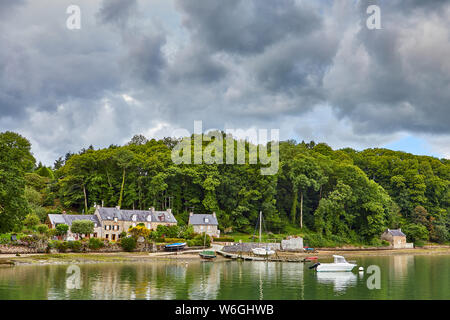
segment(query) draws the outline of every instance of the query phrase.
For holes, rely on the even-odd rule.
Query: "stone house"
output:
[[[120,234],[125,231],[126,232],[130,227],[134,227],[141,223],[143,223],[147,229],[154,230],[156,229],[158,225],[172,226],[177,224],[177,221],[171,211],[171,209],[167,209],[167,211],[155,211],[153,207],[148,210],[123,210],[118,207],[112,208],[97,206],[94,214],[101,221],[102,227],[102,237],[113,241],[117,240]]]
[[[76,220],[91,220],[94,224],[94,233],[86,236],[93,237],[101,237],[102,226],[98,218],[94,215],[81,215],[59,214],[48,214],[47,223],[50,229],[54,229],[59,224],[65,224],[69,226],[69,229],[65,239],[74,238],[72,239],[79,240],[79,234],[73,234],[71,231],[72,222]]]
[[[49,228],[54,229],[59,224],[65,224],[69,225],[68,238],[72,237],[78,240],[78,236],[71,233],[69,228],[74,220],[90,220],[94,222],[94,233],[88,236],[92,237],[105,238],[112,241],[118,240],[119,236],[123,231],[127,232],[130,227],[134,227],[141,223],[147,228],[151,230],[156,229],[158,225],[164,225],[169,226],[178,224],[170,208],[166,211],[155,211],[153,207],[148,210],[123,210],[118,207],[112,208],[97,206],[93,215],[79,215],[57,214],[49,214],[47,221]]]
[[[218,221],[215,212],[211,214],[193,214],[191,211],[189,218],[189,222],[188,224],[193,226],[194,232],[201,234],[202,233],[206,232],[209,236],[214,237],[220,237],[220,231],[218,228]]]
[[[413,243],[407,243],[406,240],[406,235],[400,230],[402,229],[386,229],[384,233],[381,236],[381,240],[383,240],[388,241],[393,248],[409,248],[413,247]]]

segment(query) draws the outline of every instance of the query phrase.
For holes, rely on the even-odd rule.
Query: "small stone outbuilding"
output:
[[[218,228],[218,221],[215,212],[211,214],[193,214],[191,211],[189,218],[189,225],[192,225],[195,233],[201,233],[199,234],[205,233],[212,237],[220,237],[220,231]]]
[[[406,243],[406,235],[400,230],[402,229],[386,229],[384,233],[381,236],[381,240],[384,240],[389,242],[393,248],[397,249],[404,248],[412,248],[414,244],[410,243]]]

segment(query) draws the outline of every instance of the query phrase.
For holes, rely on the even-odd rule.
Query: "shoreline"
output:
[[[74,264],[113,263],[122,263],[166,261],[190,263],[191,262],[200,262],[205,260],[201,259],[197,252],[189,252],[169,253],[165,252],[151,253],[140,253],[136,252],[132,253],[125,252],[103,253],[71,253],[41,254],[25,254],[18,256],[14,254],[0,254],[0,266],[7,267],[25,265],[51,265]],[[349,257],[355,257],[405,255],[450,255],[450,248],[444,248],[420,248],[410,249],[372,250],[351,251],[339,250],[319,250],[315,253],[285,252],[278,252],[279,257],[300,259],[312,256],[316,256],[320,258],[331,258],[333,254],[342,255]],[[211,262],[231,261],[232,260],[219,256]]]

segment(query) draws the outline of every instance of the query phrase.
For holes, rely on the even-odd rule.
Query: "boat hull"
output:
[[[354,267],[356,267],[356,264],[352,264],[346,263],[348,264],[334,263],[328,263],[330,264],[324,263],[326,264],[321,264],[316,267],[316,271],[319,272],[351,272]]]
[[[266,256],[275,254],[275,251],[273,250],[268,250],[264,248],[256,248],[252,249],[253,254],[261,256]]]
[[[214,251],[204,251],[200,253],[199,252],[200,257],[204,259],[212,259],[216,258],[216,255]]]
[[[168,251],[176,251],[184,249],[184,248],[186,245],[186,243],[174,243],[176,244],[167,245],[165,246],[165,250]]]

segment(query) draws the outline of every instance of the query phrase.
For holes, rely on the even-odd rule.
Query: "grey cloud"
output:
[[[0,127],[21,132],[32,139],[34,148],[50,163],[58,156],[92,144],[99,147],[124,142],[134,134],[182,127],[192,130],[193,120],[203,120],[205,128],[243,127],[282,128],[281,138],[295,138],[290,135],[313,136],[343,146],[349,141],[358,146],[370,146],[371,141],[382,143],[396,136],[397,132],[420,132],[445,136],[449,134],[450,79],[449,2],[437,1],[435,7],[420,1],[380,1],[383,30],[367,30],[365,5],[378,2],[360,1],[359,6],[344,0],[315,2],[282,0],[176,1],[176,7],[166,1],[151,2],[158,7],[160,25],[156,22],[152,8],[140,11],[137,1],[105,1],[79,0],[82,13],[82,29],[73,33],[64,28],[65,8],[71,1],[60,2],[49,10],[42,10],[36,2],[21,2],[20,10],[13,10],[15,19],[1,20],[2,32],[0,36]],[[325,124],[320,125],[324,113],[335,113]],[[337,135],[331,130],[333,121],[339,121]],[[0,3],[2,9],[15,4],[10,1]],[[319,125],[307,125],[311,119],[318,121]]]
[[[200,0],[188,1],[181,0],[176,2],[182,10],[185,26],[197,37],[216,50],[242,54],[257,54],[272,44],[291,34],[299,35],[308,33],[320,26],[320,18],[315,11],[303,3],[301,7],[294,0],[262,1],[231,0],[227,1],[204,1]]]
[[[118,26],[122,27],[126,26],[129,18],[132,14],[137,12],[137,0],[103,0],[103,1],[97,15],[102,23],[111,23]]]
[[[139,35],[135,36],[130,34],[125,41],[128,52],[125,62],[130,71],[132,77],[136,76],[143,80],[146,83],[151,84],[155,84],[159,82],[162,72],[166,65],[166,59],[161,50],[166,41],[165,36],[160,34],[153,34]]]

